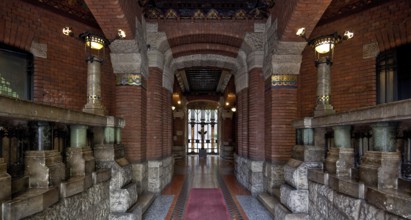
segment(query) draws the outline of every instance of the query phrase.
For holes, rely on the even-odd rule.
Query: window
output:
[[[378,55],[377,60],[377,64],[376,68],[377,72],[377,103],[379,104],[384,103],[411,98],[411,44],[406,44],[408,45],[401,46],[394,49],[383,52]]]
[[[0,44],[0,95],[4,95],[22,99],[30,100],[32,92],[32,83],[33,61],[33,56],[29,53],[19,49],[15,48],[2,44]]]

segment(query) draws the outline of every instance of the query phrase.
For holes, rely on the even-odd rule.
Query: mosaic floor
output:
[[[175,168],[175,174],[172,181],[163,191],[159,197],[157,197],[153,204],[142,218],[149,220],[154,219],[158,220],[163,219],[182,219],[187,199],[191,188],[219,188],[222,190],[226,204],[232,219],[257,220],[265,220],[272,219],[270,215],[260,204],[255,198],[251,196],[249,191],[243,187],[237,182],[233,173],[233,162],[221,159],[217,156],[208,156],[207,159],[200,159],[195,155],[191,155],[182,160],[176,161]]]

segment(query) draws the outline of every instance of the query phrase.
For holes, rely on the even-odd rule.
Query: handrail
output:
[[[68,124],[78,124],[92,126],[105,126],[124,127],[124,119],[111,116],[101,116],[97,115],[74,110],[67,109],[33,102],[0,95],[0,117],[13,118],[11,119],[30,120],[43,121],[58,122]]]
[[[338,113],[330,115],[312,117],[296,120],[293,123],[294,128],[310,128],[329,127],[343,125],[349,125],[364,124],[380,122],[392,121],[411,120],[411,99],[381,104],[375,106],[367,107],[345,112]]]

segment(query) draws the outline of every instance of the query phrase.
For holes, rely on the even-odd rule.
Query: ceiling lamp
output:
[[[79,35],[80,40],[81,39],[85,42],[86,46],[91,48],[92,49],[99,50],[109,45],[109,41],[103,37],[100,36],[96,34],[89,32],[85,32]]]
[[[353,32],[347,31],[345,32],[343,36],[340,36],[337,32],[327,35],[323,35],[312,39],[308,39],[305,35],[305,29],[304,27],[297,29],[296,35],[301,37],[305,39],[308,43],[308,45],[309,45],[315,49],[316,59],[316,65],[318,61],[319,63],[321,59],[321,58],[325,58],[325,62],[330,63],[332,63],[333,50],[336,44],[340,43],[344,40],[346,40],[350,39],[354,36]]]
[[[79,35],[77,39],[81,40],[85,43],[86,47],[96,50],[100,50],[107,46],[113,41],[117,39],[123,39],[126,37],[126,33],[121,29],[118,29],[117,36],[113,40],[109,40],[102,36],[98,34],[93,33],[89,31],[84,32]],[[67,36],[74,37],[74,35],[73,31],[71,27],[64,27],[62,30],[63,34]]]

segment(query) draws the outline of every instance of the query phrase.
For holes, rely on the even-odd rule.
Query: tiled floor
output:
[[[186,202],[191,188],[220,188],[223,192],[227,206],[232,219],[248,219],[246,214],[241,206],[237,196],[244,196],[239,198],[249,197],[250,193],[236,181],[235,177],[233,174],[233,162],[221,159],[219,156],[208,156],[207,159],[200,159],[195,155],[191,155],[182,160],[176,161],[175,168],[175,174],[171,183],[163,190],[162,195],[172,195],[173,199],[167,213],[166,219],[182,219]],[[256,202],[256,200],[246,200]]]

